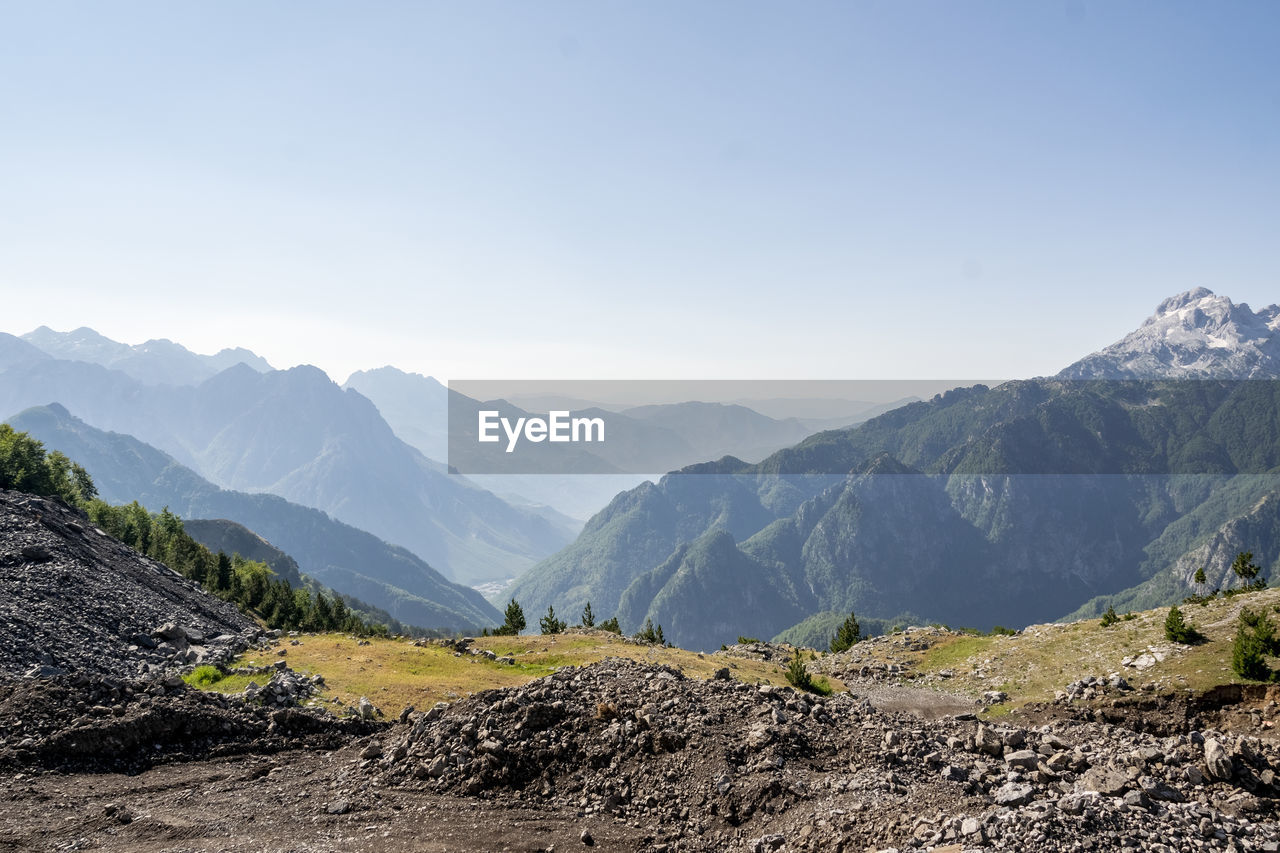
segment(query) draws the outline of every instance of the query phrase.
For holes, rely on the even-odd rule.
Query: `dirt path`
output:
[[[641,845],[640,831],[614,820],[532,809],[521,805],[391,790],[369,791],[359,802],[345,801],[351,810],[341,813],[343,802],[331,789],[350,770],[354,749],[333,753],[291,752],[264,758],[233,758],[160,766],[134,776],[118,774],[73,774],[9,775],[0,780],[0,808],[6,817],[0,824],[0,851],[102,850],[135,853],[219,853],[223,851],[376,851],[380,853],[464,851],[527,851],[587,849],[580,839],[583,828],[591,832],[597,850],[635,849]]]
[[[868,699],[873,706],[880,710],[888,712],[906,712],[925,719],[937,719],[944,716],[952,716],[975,712],[978,708],[971,697],[937,690],[874,682],[860,683],[854,680],[847,685],[856,696]]]

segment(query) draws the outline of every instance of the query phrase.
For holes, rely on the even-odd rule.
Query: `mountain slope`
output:
[[[735,634],[715,635],[695,618],[728,577],[740,585],[744,603],[735,615],[738,633],[771,636],[786,627],[778,613],[855,610],[887,618],[905,610],[957,624],[1017,624],[1053,618],[1096,596],[1117,593],[1168,567],[1147,562],[1146,551],[1174,523],[1242,475],[1270,475],[1280,467],[1280,381],[1098,381],[1033,380],[960,390],[883,415],[856,429],[819,434],[756,465],[701,466],[666,476],[658,485],[621,496],[588,524],[578,542],[533,569],[512,591],[527,608],[574,607],[589,597],[599,613],[608,612],[618,588],[625,629],[647,616],[664,625],[688,624],[667,634],[681,644],[707,649]],[[729,531],[737,548],[697,554],[700,565],[681,567],[682,548],[719,527]],[[718,523],[722,513],[740,525]]]
[[[1271,305],[1255,313],[1245,304],[1238,304],[1203,287],[1164,300],[1143,325],[1120,341],[1069,366],[1059,374],[1060,378],[1084,379],[1167,378],[1280,378],[1280,306]]]
[[[57,400],[100,428],[126,433],[163,450],[225,489],[268,492],[328,512],[336,518],[409,549],[454,578],[472,583],[509,578],[569,541],[571,532],[534,512],[514,507],[462,478],[451,476],[397,438],[369,401],[354,391],[343,391],[315,367],[301,367],[261,374],[240,363],[197,386],[147,385],[119,371],[84,362],[49,358],[0,368],[0,412],[11,413]]]
[[[162,452],[130,436],[101,431],[70,415],[63,407],[57,404],[28,410],[8,420],[11,425],[78,460],[90,471],[105,501],[120,503],[136,500],[154,511],[166,506],[184,518],[224,518],[241,523],[297,559],[300,570],[331,587],[380,607],[402,622],[423,627],[468,630],[502,622],[500,616],[476,591],[451,583],[409,551],[388,544],[363,531],[329,518],[325,513],[266,494],[250,494],[220,489]]]

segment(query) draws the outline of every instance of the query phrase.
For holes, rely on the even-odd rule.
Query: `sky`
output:
[[[1047,375],[1125,335],[1168,296],[1201,285],[1257,308],[1280,300],[1280,4],[1273,2],[804,2],[276,2],[0,2],[0,331],[88,326],[128,344],[163,336],[201,352],[245,345],[281,367],[310,362],[341,381],[352,371],[389,364],[444,379],[529,378],[861,379]]]

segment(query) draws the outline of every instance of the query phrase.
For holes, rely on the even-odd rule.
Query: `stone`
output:
[[[343,799],[339,799],[328,804],[326,808],[327,813],[331,815],[343,815],[348,813],[351,809],[351,804],[349,800]]]
[[[1095,792],[1110,797],[1120,796],[1129,786],[1129,779],[1125,774],[1113,769],[1104,767],[1094,767],[1085,772],[1076,783],[1076,792]]]
[[[1034,791],[1031,785],[1009,782],[993,793],[996,804],[1003,806],[1018,806],[1023,805],[1031,801]]]
[[[1230,756],[1219,741],[1210,737],[1204,741],[1204,753],[1207,777],[1220,781],[1227,781],[1231,779],[1233,774],[1233,763]]]
[[[1033,751],[1024,749],[1012,752],[1005,756],[1006,763],[1011,767],[1034,770],[1039,762],[1039,755]]]

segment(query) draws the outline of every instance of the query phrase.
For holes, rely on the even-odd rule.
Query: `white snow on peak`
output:
[[[1271,305],[1256,313],[1245,303],[1236,304],[1227,298],[1202,287],[1165,299],[1140,327],[1119,341],[1075,363],[1058,374],[1059,378],[1155,379],[1159,378],[1241,379],[1280,378],[1280,306]]]

